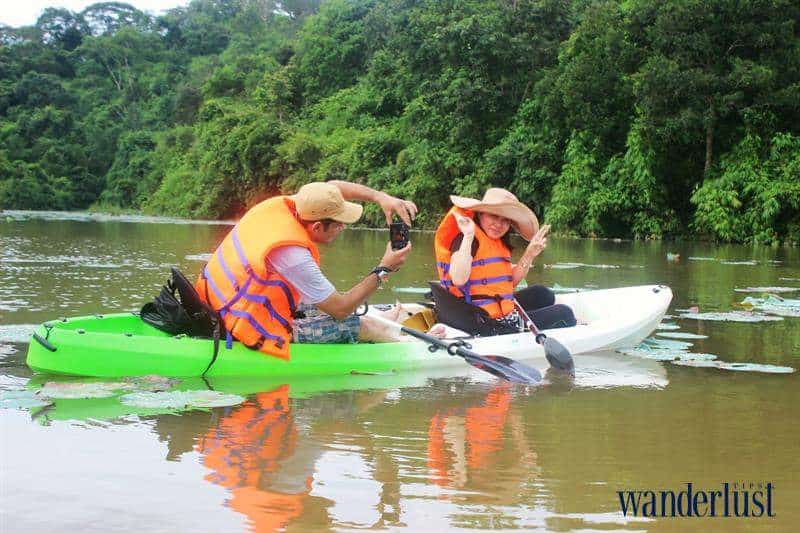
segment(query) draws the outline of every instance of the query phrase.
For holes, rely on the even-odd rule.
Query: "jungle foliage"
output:
[[[508,187],[558,231],[580,235],[647,238],[686,235],[738,242],[800,242],[800,4],[791,0],[309,0],[194,0],[157,18],[118,1],[97,3],[80,12],[49,8],[31,28],[0,27],[0,207],[30,209],[124,208],[159,214],[209,218],[234,217],[264,197],[316,180],[341,179],[358,181],[416,201],[421,209],[420,223],[431,227],[447,207],[449,194],[480,195],[487,186]],[[380,224],[378,213],[368,209],[368,223]]]

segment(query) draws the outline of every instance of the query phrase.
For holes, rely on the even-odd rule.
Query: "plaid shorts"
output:
[[[305,313],[305,318],[295,319],[293,325],[293,342],[322,344],[329,343],[357,343],[360,327],[360,317],[351,314],[346,319],[339,321],[327,314],[321,312],[315,307],[302,304],[298,308],[299,312]]]

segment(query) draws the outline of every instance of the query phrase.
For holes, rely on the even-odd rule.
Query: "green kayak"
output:
[[[28,350],[27,363],[34,371],[55,374],[107,377],[136,376],[153,374],[172,377],[201,376],[212,360],[213,340],[171,335],[151,326],[132,313],[69,318],[48,322],[37,328]],[[293,344],[289,361],[254,351],[235,341],[229,350],[222,339],[217,359],[205,376],[291,376],[295,375],[326,376],[360,373],[381,373],[418,368],[422,359],[431,355],[421,343],[352,344]]]

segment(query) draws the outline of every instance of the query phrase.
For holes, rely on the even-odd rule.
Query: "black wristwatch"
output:
[[[379,286],[384,282],[388,280],[388,274],[393,271],[387,267],[383,266],[378,266],[369,273],[375,274]]]

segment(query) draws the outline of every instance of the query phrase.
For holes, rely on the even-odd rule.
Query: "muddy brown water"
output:
[[[219,389],[239,391],[244,403],[207,409],[147,410],[124,404],[119,397],[59,399],[44,407],[17,406],[9,393],[35,390],[55,378],[33,374],[24,364],[28,338],[34,326],[53,317],[135,310],[156,293],[174,264],[193,277],[230,226],[151,218],[7,211],[0,217],[0,394],[5,394],[0,415],[0,529],[7,531],[51,531],[57,529],[92,531],[229,531],[393,529],[695,530],[792,530],[800,519],[800,422],[800,372],[784,374],[688,367],[615,353],[594,354],[580,362],[574,381],[553,377],[550,384],[536,389],[505,385],[488,376],[401,376],[335,384],[302,381],[219,384]],[[800,286],[800,253],[798,249],[677,243],[552,239],[527,281],[568,288],[601,288],[654,283],[668,284],[676,295],[669,312],[678,332],[703,334],[688,351],[716,355],[718,360],[800,368],[800,317],[758,324],[683,320],[678,310],[697,306],[701,312],[729,312],[749,294],[734,289]],[[340,289],[350,288],[377,264],[389,233],[348,229],[333,246],[323,249],[323,269]],[[390,287],[419,287],[434,276],[431,233],[412,233],[412,258],[372,300],[376,302],[415,301],[415,294],[393,292]],[[749,514],[767,514],[767,491],[772,517],[662,517],[661,497],[685,499],[689,482],[695,494],[728,490],[729,514],[743,513],[746,490]],[[656,518],[623,516],[619,492],[648,500],[650,490],[658,498]],[[718,496],[716,514],[724,514],[723,496]],[[785,298],[800,298],[800,291],[781,293]]]

